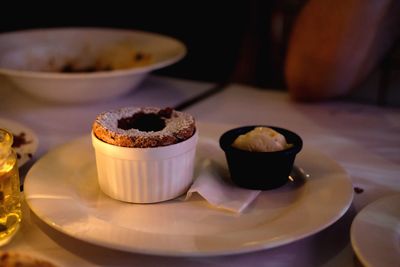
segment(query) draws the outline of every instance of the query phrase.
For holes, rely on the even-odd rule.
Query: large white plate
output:
[[[38,147],[38,138],[36,134],[32,130],[26,126],[18,122],[14,121],[8,119],[0,118],[0,127],[7,130],[12,133],[14,137],[14,141],[13,148],[17,154],[18,160],[18,166],[21,167],[30,160],[31,160],[36,151]],[[16,140],[19,139],[19,141]]]
[[[32,211],[49,225],[68,235],[95,244],[125,251],[162,255],[179,256],[201,256],[233,254],[271,248],[292,242],[311,235],[329,226],[341,217],[349,207],[353,196],[353,188],[348,176],[336,162],[317,151],[306,149],[299,155],[297,163],[311,174],[311,179],[304,183],[290,183],[279,189],[261,193],[253,203],[241,215],[216,209],[209,206],[205,200],[195,197],[186,202],[180,199],[154,204],[130,204],[114,200],[101,193],[97,183],[95,161],[89,137],[87,136],[64,145],[47,154],[34,165],[26,177],[25,188],[26,199]],[[205,136],[210,135],[217,136],[221,132],[216,131],[217,135],[209,134],[214,130],[209,127],[199,127],[201,136],[198,148],[198,158],[211,157],[225,166],[224,155],[217,145],[217,139],[211,144]]]
[[[400,262],[400,194],[396,194],[378,200],[370,204],[360,211],[354,220],[351,229],[351,242],[356,254],[364,266],[369,267],[386,267],[399,266]]]

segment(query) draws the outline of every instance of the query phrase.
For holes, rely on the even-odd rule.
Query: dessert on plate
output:
[[[153,107],[137,108],[131,108],[127,107],[102,113],[98,115],[93,125],[93,131],[96,137],[107,143],[119,146],[141,148],[156,147],[169,145],[181,142],[191,137],[195,131],[195,121],[193,117],[186,113],[176,111],[171,108],[162,109]]]
[[[257,127],[245,134],[239,135],[234,141],[232,145],[234,147],[244,150],[256,152],[271,152],[283,150],[289,148],[292,144],[287,144],[286,139],[283,135],[271,128],[267,127]]]
[[[186,192],[193,181],[193,174],[194,160],[198,136],[198,132],[195,125],[195,119],[190,114],[174,110],[170,108],[145,107],[141,108],[129,107],[101,113],[97,116],[92,127],[92,141],[95,151],[99,185],[103,192],[113,198],[123,201],[137,203],[150,203],[163,201],[175,198]]]
[[[285,184],[293,167],[295,158],[302,148],[303,143],[301,138],[294,132],[279,127],[263,126],[255,125],[257,126],[248,126],[232,129],[224,133],[220,138],[220,146],[225,153],[232,182],[239,186],[250,189],[264,190],[277,188]]]

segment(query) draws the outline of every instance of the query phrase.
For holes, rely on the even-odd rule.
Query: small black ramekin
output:
[[[225,153],[231,179],[237,186],[249,189],[267,190],[277,188],[284,185],[288,181],[288,177],[292,169],[295,158],[302,148],[303,143],[301,137],[289,130],[277,127],[261,125],[245,126],[229,130],[222,135],[219,140],[220,146]],[[271,152],[252,152],[239,149],[232,146],[232,144],[237,137],[254,129],[256,127],[268,127],[282,134],[286,139],[287,143],[293,145],[286,150]]]

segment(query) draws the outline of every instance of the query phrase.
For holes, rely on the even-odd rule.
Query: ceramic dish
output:
[[[400,194],[396,194],[379,199],[373,202],[360,211],[355,218],[352,224],[351,231],[351,243],[356,254],[364,266],[369,267],[387,267],[398,266],[400,263]]]
[[[333,160],[317,151],[305,148],[299,155],[296,162],[311,174],[313,178],[303,183],[290,183],[278,189],[261,193],[249,207],[240,215],[213,208],[204,199],[191,197],[188,201],[177,199],[155,204],[134,204],[121,202],[106,196],[99,188],[96,175],[95,157],[91,145],[90,134],[55,149],[36,162],[27,175],[25,182],[25,194],[27,202],[33,212],[50,226],[68,235],[84,241],[111,248],[125,251],[148,254],[176,256],[203,256],[235,254],[271,248],[290,243],[318,232],[332,224],[344,214],[352,201],[353,191],[352,185],[345,171]],[[209,136],[215,132],[222,133],[211,126],[202,124],[198,127],[200,135],[196,158],[212,157],[222,168],[227,168],[222,150],[218,146],[217,136],[211,139],[216,141],[210,143]]]
[[[131,30],[100,28],[54,28],[52,29],[37,29],[0,34],[0,73],[8,77],[11,82],[24,91],[39,98],[57,102],[78,103],[106,100],[135,90],[149,72],[168,66],[183,58],[186,53],[185,45],[174,38],[153,33]]]

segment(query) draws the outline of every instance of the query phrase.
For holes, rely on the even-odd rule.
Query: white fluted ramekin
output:
[[[103,192],[112,198],[126,202],[139,203],[150,203],[159,202],[175,198],[185,193],[193,182],[193,174],[195,154],[198,137],[198,133],[196,129],[195,135],[184,141],[176,144],[166,146],[151,148],[138,148],[122,147],[109,144],[100,140],[92,133],[92,142],[95,152],[99,186]]]

